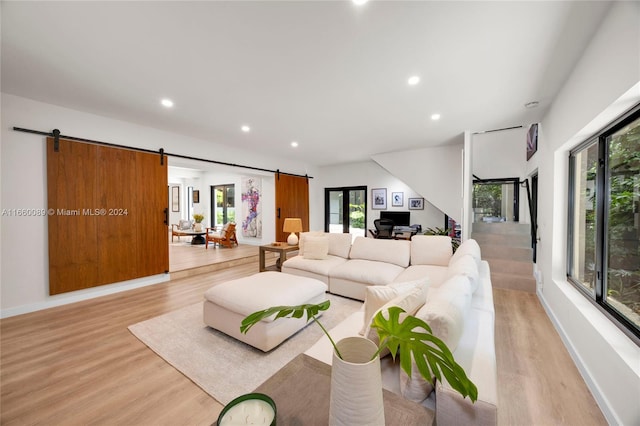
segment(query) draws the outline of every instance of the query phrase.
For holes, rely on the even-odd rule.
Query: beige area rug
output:
[[[130,326],[129,330],[146,345],[218,401],[225,405],[237,396],[251,392],[296,356],[309,348],[324,334],[316,324],[311,323],[270,352],[265,353],[205,325],[202,320],[202,303],[198,303]],[[320,320],[325,328],[330,329],[361,307],[362,303],[337,296],[326,294],[331,302],[329,310],[324,313]]]

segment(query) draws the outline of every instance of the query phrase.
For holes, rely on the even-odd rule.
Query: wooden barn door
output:
[[[288,234],[283,232],[284,218],[302,218],[303,231],[309,231],[309,192],[308,179],[305,177],[299,177],[281,174],[276,174],[275,178],[276,212],[276,241],[287,241]]]
[[[59,149],[55,151],[53,138],[47,138],[48,224],[49,254],[49,280],[50,294],[57,294],[168,272],[167,226],[165,222],[167,175],[167,164],[161,165],[159,155],[65,140],[59,140]]]

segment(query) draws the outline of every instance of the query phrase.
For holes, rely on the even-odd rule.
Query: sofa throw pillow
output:
[[[479,274],[477,262],[470,254],[458,257],[455,261],[449,263],[447,270],[447,279],[457,275],[463,275],[468,277],[470,281],[472,293],[474,293],[478,287]]]
[[[190,220],[180,220],[179,223],[179,229],[182,230],[190,230],[192,226],[192,224]]]
[[[299,245],[298,255],[300,256],[304,256],[304,251],[306,239],[309,237],[322,236],[326,233],[319,231],[310,231],[308,232],[301,232],[299,238],[299,242],[298,247]]]
[[[388,302],[375,312],[372,318],[376,316],[381,311],[384,318],[388,318],[388,311],[390,307],[397,306],[401,308],[409,315],[414,315],[425,302],[425,292],[423,288],[414,288],[414,289],[406,293],[400,295]],[[370,322],[365,332],[365,337],[372,341],[377,345],[380,343],[377,329],[372,327]],[[380,353],[380,357],[384,357],[390,353],[388,349],[383,349]]]
[[[425,301],[426,299],[426,292],[429,282],[428,276],[420,279],[411,281],[392,283],[385,286],[368,286],[365,290],[364,317],[363,326],[358,334],[364,335],[367,327],[369,326],[374,315],[383,305],[400,295],[408,292],[416,288],[422,289]]]
[[[318,236],[308,236],[305,240],[305,248],[303,257],[306,259],[321,260],[327,259],[329,244],[328,238],[325,236],[320,237]]]

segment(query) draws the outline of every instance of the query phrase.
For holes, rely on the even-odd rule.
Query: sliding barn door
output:
[[[49,249],[49,280],[50,294],[57,294],[168,272],[167,226],[165,222],[167,175],[167,164],[161,165],[159,155],[65,140],[59,140],[59,149],[55,151],[53,138],[47,138],[48,229]]]
[[[284,218],[298,218],[302,219],[303,231],[309,231],[309,190],[308,179],[304,177],[299,177],[281,174],[277,173],[275,177],[276,186],[276,241],[287,241],[288,234],[283,232]]]

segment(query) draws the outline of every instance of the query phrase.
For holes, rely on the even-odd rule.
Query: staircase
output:
[[[513,222],[478,222],[473,224],[472,238],[476,240],[480,246],[483,260],[488,261],[490,268],[493,287],[536,293],[536,283],[533,273],[533,252],[531,245],[530,225]]]

